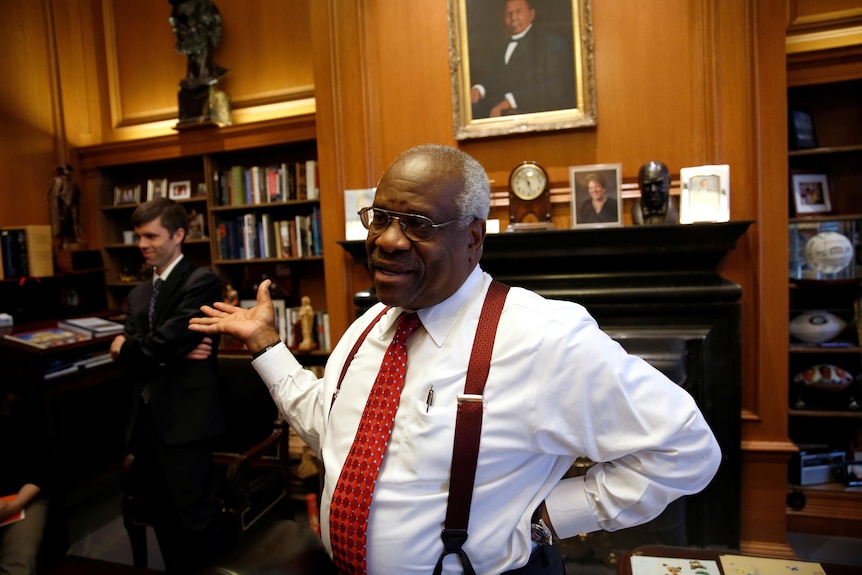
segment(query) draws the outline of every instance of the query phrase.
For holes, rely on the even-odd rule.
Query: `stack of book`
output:
[[[97,317],[83,317],[58,321],[58,328],[66,329],[82,333],[89,334],[93,337],[98,337],[110,335],[114,335],[122,333],[124,326],[120,323]]]

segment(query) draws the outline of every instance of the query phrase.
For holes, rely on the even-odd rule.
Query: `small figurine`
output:
[[[69,249],[83,246],[83,227],[80,220],[80,205],[81,195],[79,187],[72,179],[72,166],[66,162],[56,167],[56,175],[52,180],[47,195],[47,199],[50,209],[52,232],[56,246],[62,249]]]
[[[302,340],[298,347],[300,350],[307,351],[314,349],[318,346],[314,338],[314,330],[313,332],[315,313],[311,304],[309,296],[303,296],[301,300],[302,304],[299,311],[299,317],[301,326]]]
[[[237,306],[239,305],[239,296],[238,291],[234,288],[230,282],[225,284],[225,291],[224,302],[230,305]]]
[[[641,198],[636,201],[631,210],[632,222],[637,225],[653,224],[678,223],[678,214],[671,201],[669,191],[671,180],[668,168],[660,161],[651,161],[642,165],[639,171],[638,180],[641,193]]]

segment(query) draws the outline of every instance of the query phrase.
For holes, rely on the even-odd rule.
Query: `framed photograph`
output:
[[[853,461],[845,461],[845,478],[847,486],[862,486],[862,461],[858,460]]]
[[[372,207],[376,188],[368,188],[364,189],[344,190],[345,216],[345,240],[365,240],[368,233],[361,223],[359,218],[358,211],[365,207]]]
[[[591,0],[550,0],[531,6],[524,0],[512,2],[481,2],[470,0],[448,0],[449,19],[450,61],[454,117],[455,140],[592,126],[597,122],[591,13]],[[506,9],[514,13],[507,17]]]
[[[797,215],[827,213],[831,211],[831,201],[828,180],[826,174],[798,173],[792,175],[792,190],[795,210]]]
[[[197,187],[196,195],[199,197],[205,197],[207,194],[207,184],[204,182],[200,182]]]
[[[681,168],[680,173],[680,223],[685,224],[714,222],[726,222],[730,220],[729,203],[729,165],[709,165]]]
[[[114,205],[135,204],[140,202],[141,186],[139,185],[121,185],[115,186],[114,193]]]
[[[818,147],[814,127],[813,120],[811,114],[803,110],[794,109],[790,111],[789,131],[790,149],[794,150],[815,148]]]
[[[621,179],[621,163],[575,166],[569,167],[571,191],[572,228],[622,226],[623,222],[622,216]]]
[[[154,199],[165,197],[167,196],[168,183],[166,179],[150,179],[147,183],[147,194],[146,201],[150,201]]]
[[[168,197],[173,200],[183,200],[191,198],[191,182],[187,180],[185,181],[170,182],[168,189]]]

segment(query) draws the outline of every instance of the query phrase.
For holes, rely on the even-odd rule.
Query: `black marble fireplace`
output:
[[[740,286],[721,277],[716,268],[752,222],[740,222],[502,233],[487,236],[481,266],[497,279],[511,285],[527,287],[547,297],[576,301],[586,306],[604,330],[621,343],[629,352],[643,357],[692,394],[714,431],[723,451],[723,462],[714,480],[702,493],[684,499],[645,527],[615,534],[615,549],[649,543],[739,548],[740,526],[740,411],[741,407]],[[366,262],[363,241],[341,242],[357,262]],[[362,308],[374,303],[373,292],[357,293],[357,307]]]

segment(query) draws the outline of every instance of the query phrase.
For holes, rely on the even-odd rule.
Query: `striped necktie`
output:
[[[154,281],[153,290],[150,300],[148,310],[148,326],[151,332],[153,329],[153,320],[155,307],[160,289],[165,280],[158,278]]]

